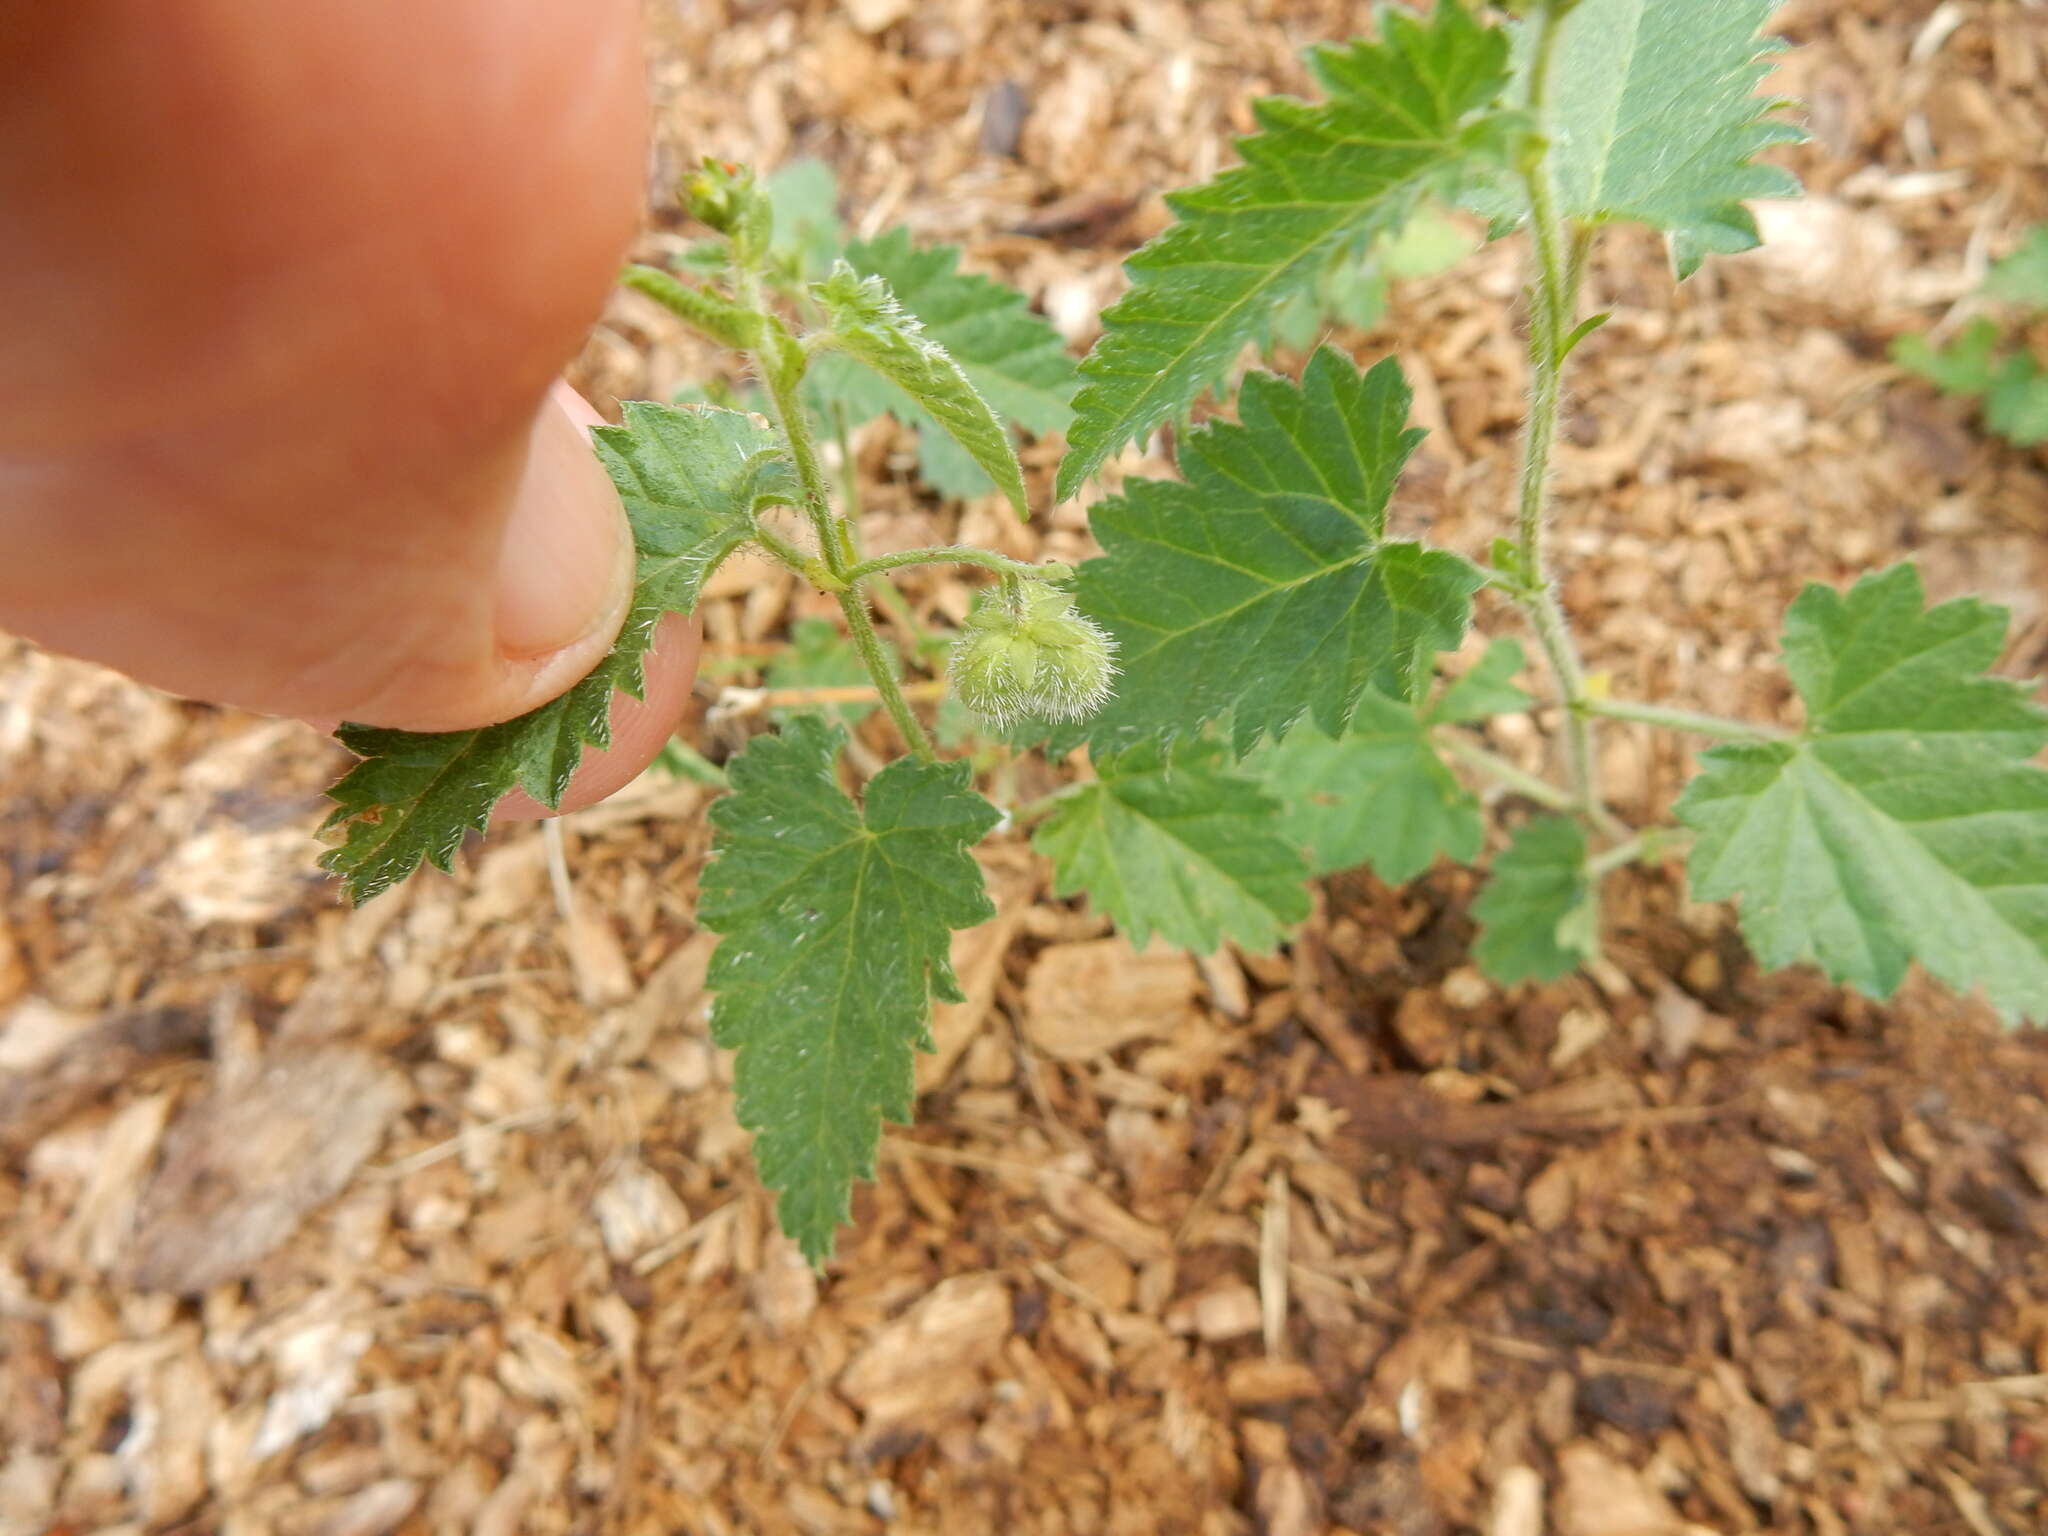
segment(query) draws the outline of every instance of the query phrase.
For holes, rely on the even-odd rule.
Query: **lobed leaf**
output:
[[[2048,376],[2030,355],[2016,352],[2004,360],[1985,393],[1984,413],[1987,426],[2016,446],[2029,447],[2048,441]]]
[[[1479,664],[1447,688],[1433,706],[1423,710],[1368,689],[1361,697],[1347,732],[1334,740],[1314,730],[1297,730],[1280,742],[1264,744],[1245,759],[1244,767],[1281,805],[1276,828],[1289,845],[1305,850],[1313,876],[1366,865],[1387,882],[1400,885],[1425,871],[1440,854],[1468,864],[1482,849],[1484,826],[1479,800],[1450,769],[1431,740],[1431,727],[1525,709],[1532,701],[1508,680],[1525,665],[1522,648],[1512,640],[1494,641]]]
[[[1020,517],[1029,515],[1022,473],[1009,435],[957,361],[916,316],[906,311],[881,276],[862,276],[843,262],[830,277],[812,287],[812,294],[827,312],[830,344],[892,384],[942,428],[1007,497]]]
[[[1276,828],[1288,844],[1306,851],[1311,874],[1319,876],[1366,865],[1388,883],[1401,884],[1426,870],[1441,852],[1462,863],[1476,858],[1484,840],[1479,802],[1449,769],[1430,742],[1426,726],[1412,706],[1369,691],[1363,695],[1349,729],[1335,740],[1307,728],[1253,752],[1244,766],[1281,805]]]
[[[631,609],[614,647],[588,676],[560,697],[506,723],[469,731],[422,733],[344,724],[336,736],[363,760],[328,792],[337,803],[325,826],[343,830],[344,841],[323,855],[322,866],[342,876],[353,901],[367,901],[428,862],[446,871],[466,833],[484,828],[495,804],[516,785],[547,806],[558,803],[587,746],[609,745],[611,696],[620,690],[639,697],[644,656],[665,613],[692,611],[709,573],[750,536],[755,508],[795,498],[794,478],[774,436],[740,413],[708,409],[681,409],[636,402],[625,406],[625,426],[596,429],[596,449],[622,497],[636,539],[637,573]]]
[[[1860,579],[1846,595],[1819,584],[1807,587],[1788,610],[1783,639],[1786,665],[1809,716],[1797,741],[1717,746],[1703,754],[1701,770],[1678,803],[1677,816],[1698,834],[1688,865],[1695,896],[1706,900],[1740,897],[1743,935],[1765,966],[1815,962],[1831,977],[1883,999],[1897,989],[1911,960],[1958,990],[1980,985],[2004,1017],[2048,1020],[2048,773],[2031,760],[2048,741],[2048,717],[2021,685],[1984,675],[2001,651],[2008,614],[1975,598],[1926,607],[1917,569],[1902,565]]]
[[[1479,661],[1444,689],[1426,713],[1429,724],[1469,723],[1497,715],[1518,713],[1529,709],[1535,702],[1531,695],[1511,681],[1526,666],[1526,657],[1520,642],[1505,638],[1491,641]]]
[[[1921,333],[1909,333],[1898,336],[1891,345],[1892,361],[1950,395],[1979,396],[1988,392],[1998,374],[1999,329],[1989,318],[1978,317],[1952,340],[1937,348]]]
[[[1471,910],[1481,929],[1473,947],[1474,957],[1486,973],[1506,985],[1527,980],[1557,980],[1597,953],[1598,892],[1588,877],[1585,837],[1577,824],[1563,817],[1543,816],[1523,824],[1491,867],[1486,885]]]
[[[1324,348],[1312,358],[1300,387],[1268,375],[1248,376],[1240,400],[1241,424],[1212,423],[1187,436],[1180,455],[1185,482],[1135,480],[1091,510],[1091,524],[1105,554],[1079,568],[1080,606],[1115,637],[1121,671],[1116,697],[1090,727],[1090,740],[1100,753],[1172,738],[1226,717],[1239,756],[1265,735],[1280,736],[1306,715],[1331,736],[1341,734],[1368,685],[1395,699],[1411,699],[1428,676],[1434,652],[1457,646],[1465,631],[1479,571],[1455,554],[1384,539],[1387,503],[1400,468],[1422,434],[1404,428],[1411,397],[1396,363],[1388,358],[1363,375],[1340,353]]]
[[[806,283],[826,276],[838,256],[842,233],[837,211],[838,187],[832,167],[813,157],[799,157],[784,163],[761,182],[773,214],[774,232],[770,255],[792,282]]]
[[[1799,184],[1790,173],[1753,158],[1770,145],[1800,140],[1802,132],[1775,114],[1781,104],[1755,94],[1780,43],[1759,35],[1780,0],[1580,0],[1560,23],[1546,109],[1550,167],[1556,184],[1561,217],[1592,222],[1637,221],[1668,232],[1680,277],[1693,272],[1705,254],[1747,251],[1760,239],[1747,200],[1796,195]],[[1526,209],[1522,190],[1505,182],[1475,201],[1492,213],[1518,219]],[[1521,95],[1527,96],[1533,26],[1517,27],[1516,70]]]
[[[1426,191],[1449,190],[1466,167],[1505,158],[1518,118],[1489,111],[1507,78],[1506,34],[1477,20],[1460,0],[1443,0],[1427,20],[1390,8],[1380,11],[1380,40],[1311,50],[1308,63],[1327,97],[1319,104],[1270,97],[1253,108],[1262,133],[1239,142],[1244,163],[1167,200],[1178,221],[1128,261],[1132,290],[1103,315],[1104,334],[1081,366],[1083,381],[1056,496],[1069,499],[1110,454],[1185,411],[1249,343],[1264,337],[1282,306],[1312,289],[1336,257],[1361,254],[1377,236],[1400,228]]]
[[[1225,937],[1260,953],[1276,948],[1288,929],[1309,915],[1303,859],[1276,830],[1277,807],[1253,780],[1229,771],[1215,742],[1183,742],[1170,751],[1148,744],[1096,762],[1097,779],[1064,796],[1033,837],[1033,846],[1053,862],[1055,895],[1087,894],[1140,949],[1157,933],[1177,947],[1208,953]]]
[[[736,1052],[738,1119],[756,1134],[754,1150],[762,1180],[780,1193],[778,1219],[814,1265],[828,1259],[837,1226],[850,1217],[852,1182],[872,1177],[882,1120],[908,1121],[913,1105],[913,1051],[928,1048],[931,1000],[961,997],[948,960],[951,930],[973,926],[995,915],[970,848],[999,821],[998,812],[972,790],[968,764],[898,760],[871,779],[858,806],[839,786],[834,767],[846,733],[812,716],[791,721],[778,736],[757,737],[727,768],[733,792],[712,806],[713,856],[700,881],[699,920],[722,937],[709,968],[714,1039]]]

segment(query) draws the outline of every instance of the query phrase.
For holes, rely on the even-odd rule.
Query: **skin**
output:
[[[623,511],[583,438],[594,412],[555,380],[600,310],[640,212],[645,128],[637,0],[362,0],[315,10],[234,0],[71,0],[15,8],[0,45],[0,627],[178,693],[276,714],[438,731],[519,715],[568,688],[607,650],[626,612],[633,560]],[[620,701],[615,749],[588,762],[564,804],[586,804],[634,776],[674,727],[695,666],[695,627],[672,619],[660,633],[645,706]]]

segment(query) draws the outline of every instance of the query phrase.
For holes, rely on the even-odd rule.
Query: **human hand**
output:
[[[619,502],[583,436],[595,413],[555,378],[601,307],[640,210],[644,108],[636,0],[376,0],[314,12],[225,0],[79,0],[21,10],[0,45],[0,627],[175,692],[267,712],[432,731],[509,719],[568,689],[610,648],[631,596],[632,543]],[[644,705],[619,701],[613,750],[587,759],[564,808],[609,794],[653,758],[678,717],[696,662],[695,625],[672,618],[659,633]]]

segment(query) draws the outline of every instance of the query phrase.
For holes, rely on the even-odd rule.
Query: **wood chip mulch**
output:
[[[1754,1532],[2023,1536],[2048,1524],[2048,1047],[1919,980],[1881,1007],[1799,972],[1759,979],[1724,909],[1685,904],[1670,870],[1619,881],[1604,962],[1561,985],[1501,990],[1468,963],[1473,875],[1443,866],[1405,890],[1346,876],[1282,956],[1134,954],[1012,840],[983,850],[1002,916],[958,941],[967,1002],[941,1011],[915,1129],[894,1131],[829,1275],[814,1277],[776,1233],[705,1024],[708,939],[692,922],[706,790],[654,776],[548,835],[517,827],[480,842],[462,868],[350,912],[315,868],[312,829],[341,754],[297,727],[179,702],[0,638],[0,1533],[753,1533],[1635,1536]],[[1914,556],[1937,598],[1979,590],[2014,608],[2013,673],[2048,669],[2048,475],[1885,362],[1892,335],[1958,320],[1982,269],[2048,210],[2048,12],[2028,3],[1799,0],[1779,87],[1808,101],[1807,200],[1762,210],[1770,245],[1674,289],[1652,240],[1614,236],[1590,283],[1614,320],[1583,348],[1559,476],[1565,594],[1594,665],[1631,695],[1790,718],[1773,634],[1797,587]],[[662,175],[702,155],[829,160],[860,228],[906,222],[1025,287],[1078,347],[1119,288],[1118,259],[1163,221],[1159,192],[1215,170],[1255,93],[1304,87],[1297,49],[1357,26],[1364,8],[1327,0],[681,0],[654,15]],[[1336,338],[1365,360],[1398,348],[1431,432],[1396,506],[1402,527],[1477,552],[1506,506],[1522,372],[1514,243],[1399,289],[1383,332]],[[853,444],[874,546],[968,538],[1067,559],[1089,551],[1082,507],[1018,530],[992,504],[942,505],[914,485],[912,446],[884,422]],[[744,565],[717,585],[692,737],[716,761],[766,723],[746,689],[791,621],[830,609]],[[594,395],[659,396],[719,366],[630,293],[619,298],[577,372]],[[1628,819],[1658,816],[1690,770],[1687,745],[1613,729],[1604,776]],[[1543,770],[1557,722],[1542,711],[1497,724],[1494,749]],[[950,574],[905,584],[920,623],[944,627],[968,596]],[[647,254],[685,238],[658,198]],[[1057,447],[1029,450],[1041,506]],[[874,718],[856,760],[891,750]]]

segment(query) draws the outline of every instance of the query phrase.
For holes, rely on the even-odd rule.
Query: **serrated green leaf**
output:
[[[1225,937],[1259,953],[1275,949],[1289,928],[1306,918],[1310,907],[1302,858],[1275,830],[1277,807],[1252,780],[1229,771],[1215,742],[1181,742],[1169,753],[1149,744],[1097,762],[1097,779],[1063,796],[1033,837],[1033,846],[1053,862],[1055,895],[1066,896],[1082,890],[1141,949],[1155,932],[1177,947],[1208,953]]]
[[[950,352],[899,302],[881,276],[862,276],[843,262],[826,281],[813,285],[812,294],[828,314],[830,343],[898,388],[958,443],[1006,496],[1020,517],[1028,515],[1022,472],[1008,433]]]
[[[1135,480],[1091,510],[1091,525],[1106,554],[1080,567],[1080,607],[1116,638],[1120,671],[1116,697],[1089,729],[1098,752],[1174,737],[1227,717],[1237,753],[1309,716],[1331,737],[1342,732],[1361,693],[1369,685],[1394,698],[1412,698],[1429,676],[1432,656],[1461,642],[1480,573],[1458,555],[1384,538],[1386,505],[1400,468],[1422,434],[1405,428],[1410,394],[1392,358],[1362,374],[1340,353],[1325,348],[1312,359],[1300,387],[1269,375],[1249,376],[1239,402],[1242,424],[1212,423],[1187,436],[1180,454],[1185,483]]]
[[[1679,819],[1698,833],[1688,866],[1694,895],[1705,900],[1741,898],[1741,929],[1760,961],[1773,968],[1806,961],[1880,999],[1894,993],[1912,959],[1958,990],[1980,985],[2002,1015],[2048,1020],[2048,773],[2030,761],[2048,741],[2048,716],[2018,684],[1984,675],[2001,652],[2008,614],[1975,598],[1926,607],[1918,571],[1902,565],[1860,579],[1846,595],[1821,585],[1808,586],[1788,611],[1783,637],[1786,666],[1809,714],[1798,741],[1714,746],[1676,808]]]
[[[814,1265],[829,1257],[836,1227],[850,1217],[852,1183],[872,1176],[882,1120],[907,1121],[913,1108],[913,1051],[928,1048],[931,1000],[961,996],[949,963],[950,933],[994,916],[979,866],[968,850],[1000,820],[997,811],[972,790],[967,764],[898,760],[871,779],[858,806],[839,786],[834,767],[845,733],[812,716],[793,720],[779,735],[756,738],[726,769],[734,792],[712,805],[713,857],[700,878],[698,920],[722,937],[708,972],[715,1042],[736,1051],[737,1117],[755,1133],[754,1153],[763,1182],[780,1192],[779,1221]]]
[[[1110,454],[1183,412],[1265,328],[1285,301],[1308,290],[1340,252],[1362,253],[1374,237],[1399,228],[1426,192],[1451,189],[1459,172],[1475,163],[1502,157],[1514,139],[1512,115],[1488,113],[1507,76],[1507,39],[1454,0],[1443,0],[1425,21],[1393,8],[1380,11],[1381,40],[1311,50],[1308,64],[1328,98],[1319,105],[1271,97],[1254,106],[1261,133],[1238,143],[1244,162],[1203,186],[1168,197],[1178,221],[1129,260],[1132,290],[1103,316],[1104,334],[1083,364],[1069,453],[1059,469],[1057,496],[1070,498]]]
[[[1525,711],[1534,703],[1532,696],[1511,681],[1527,665],[1522,645],[1509,637],[1491,641],[1481,658],[1470,670],[1447,686],[1426,712],[1428,724],[1456,724]]]
[[[1411,706],[1368,690],[1360,699],[1349,730],[1334,740],[1311,728],[1297,729],[1281,742],[1264,744],[1244,759],[1244,769],[1281,803],[1276,830],[1290,845],[1305,850],[1314,876],[1367,865],[1388,883],[1402,884],[1427,869],[1441,852],[1460,862],[1471,862],[1482,848],[1483,826],[1478,800],[1455,777],[1431,743],[1427,725]]]
[[[1549,159],[1562,217],[1592,222],[1637,221],[1668,232],[1679,276],[1690,275],[1705,254],[1745,251],[1759,243],[1754,219],[1743,205],[1753,199],[1796,195],[1799,183],[1787,171],[1754,160],[1769,145],[1800,140],[1801,131],[1775,114],[1779,104],[1755,94],[1780,43],[1759,35],[1780,0],[1582,0],[1563,18],[1552,67],[1546,129],[1550,137]],[[1520,95],[1526,95],[1534,22],[1517,26],[1516,65]],[[1490,214],[1525,208],[1521,188],[1504,186],[1477,201]]]
[[[1555,980],[1571,972],[1596,952],[1598,925],[1597,891],[1587,877],[1585,837],[1576,823],[1561,817],[1539,817],[1521,826],[1491,868],[1486,886],[1470,910],[1482,927],[1472,951],[1483,971],[1504,985],[1529,980]]]
[[[638,559],[634,600],[617,642],[597,668],[564,695],[511,721],[477,730],[437,733],[408,732],[345,724],[336,735],[363,760],[328,792],[337,803],[325,826],[345,829],[344,841],[323,856],[322,866],[342,876],[353,901],[367,901],[428,862],[446,871],[466,832],[483,829],[495,804],[516,785],[546,805],[557,804],[586,747],[609,745],[611,696],[620,691],[640,696],[643,657],[664,614],[691,611],[710,572],[749,536],[755,508],[795,498],[794,478],[774,436],[737,412],[675,408],[635,402],[625,406],[625,426],[596,429],[596,450],[621,494],[633,531]]]
[[[1000,417],[1042,436],[1065,430],[1077,377],[1075,366],[1057,332],[1043,317],[1032,312],[1022,294],[988,278],[958,271],[959,249],[951,246],[915,247],[907,230],[896,228],[871,241],[855,241],[845,249],[846,262],[861,275],[882,278],[904,309],[918,317],[928,334],[950,354],[973,386]],[[828,354],[819,358],[813,372],[815,394],[829,416],[830,402],[840,402],[853,426],[886,412],[918,431],[922,478],[944,495],[963,498],[987,493],[995,482],[904,390]]]
[[[2036,310],[2048,310],[2048,224],[2032,226],[2019,248],[1992,267],[1983,285],[1982,294],[1996,301],[2026,306]]]
[[[1483,821],[1479,801],[1457,778],[1431,741],[1430,728],[1524,710],[1534,701],[1509,680],[1526,664],[1521,645],[1510,639],[1494,640],[1480,661],[1424,710],[1369,690],[1361,696],[1348,730],[1335,740],[1311,729],[1297,729],[1280,742],[1262,744],[1246,757],[1242,767],[1280,802],[1279,832],[1287,842],[1305,851],[1315,876],[1366,865],[1388,883],[1402,884],[1426,870],[1440,854],[1469,864],[1483,847]]]
[[[1978,317],[1948,344],[1937,349],[1923,334],[1911,333],[1896,337],[1891,348],[1891,357],[1899,366],[1930,382],[1946,394],[1980,397],[1990,389],[1996,375],[1999,329],[1989,318]]]
[[[828,619],[810,616],[799,620],[792,626],[789,644],[772,659],[765,671],[765,683],[769,688],[783,689],[840,687],[867,684],[871,678],[850,638]],[[815,706],[809,709],[777,707],[770,716],[779,723],[814,710],[852,729],[880,707],[878,701]]]

